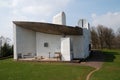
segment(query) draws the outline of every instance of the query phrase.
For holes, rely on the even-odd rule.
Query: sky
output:
[[[116,31],[120,26],[120,0],[0,0],[0,35],[7,37],[8,37],[13,40],[13,25],[12,21],[26,21],[41,22],[45,22],[52,23],[53,16],[54,16],[58,13],[64,11],[66,15],[66,19],[67,25],[76,26],[78,22],[79,19],[87,19],[91,26],[96,26],[100,24],[113,29]]]

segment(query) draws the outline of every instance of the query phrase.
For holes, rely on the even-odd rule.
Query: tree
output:
[[[114,44],[116,48],[120,49],[120,28],[118,28],[116,37],[115,38],[115,44]]]
[[[6,40],[5,41],[5,37],[1,36],[0,39],[0,47],[4,45],[2,44],[4,44]]]
[[[102,25],[98,25],[97,27],[97,31],[99,38],[100,47],[103,48],[104,42],[104,26]]]
[[[6,38],[2,36],[0,38],[0,57],[4,57],[8,56],[13,55],[13,45],[12,47],[9,43],[11,40],[8,38]]]
[[[99,48],[99,41],[97,31],[95,29],[97,28],[93,27],[91,29],[91,38],[92,44],[92,48],[96,49]]]
[[[110,28],[104,27],[104,34],[103,32],[104,36],[103,38],[105,43],[105,44],[107,48],[111,49],[113,42],[113,40],[115,36],[114,35],[114,31]]]
[[[120,35],[120,26],[118,29],[118,35]]]
[[[100,46],[101,49],[105,48],[109,48],[109,49],[113,46],[113,42],[115,41],[113,41],[115,37],[113,29],[106,27],[102,25],[98,25],[96,31],[95,28],[92,28],[91,31],[91,35],[92,43],[94,48],[99,48]]]
[[[10,44],[5,43],[1,48],[1,57],[5,57],[8,56],[13,55],[13,46],[8,45]]]

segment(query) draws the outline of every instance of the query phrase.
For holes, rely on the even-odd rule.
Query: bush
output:
[[[13,55],[13,46],[10,46],[10,45],[6,43],[1,47],[0,52],[0,57],[5,57]]]

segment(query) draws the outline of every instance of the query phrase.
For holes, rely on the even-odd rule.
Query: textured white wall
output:
[[[62,36],[60,35],[44,34],[44,33],[37,32],[36,35],[36,41],[37,49],[36,47],[37,51],[36,49],[37,53],[37,56],[49,57],[49,53],[50,51],[50,56],[53,57],[54,57],[54,53],[56,52],[60,52],[61,50],[61,40]],[[44,43],[47,42],[48,43],[48,47],[44,47]]]
[[[84,58],[83,45],[84,47],[83,40],[83,36],[73,36],[71,37],[72,39],[73,48],[74,58]]]
[[[62,60],[65,61],[71,61],[70,46],[70,38],[68,37],[64,38],[61,38],[61,48]]]
[[[17,57],[16,53],[19,54],[17,53],[22,53],[22,55],[30,53],[32,53],[34,56],[36,52],[36,33],[33,31],[19,27],[20,26],[14,26],[14,34],[15,32],[14,39],[15,40],[14,43],[15,41],[14,46],[15,46],[14,51],[15,49],[14,53],[15,55],[14,56],[15,60]]]
[[[90,32],[87,28],[83,28],[84,42],[83,40],[84,46],[84,51],[85,55],[84,56],[85,58],[88,57],[90,52],[89,51],[90,38]]]
[[[88,24],[87,20],[83,19],[80,19],[78,22],[78,26],[82,28],[83,28],[83,36],[81,38],[81,45],[82,49],[81,47],[82,51],[81,53],[84,55],[81,57],[85,58],[88,57],[90,52],[89,51],[89,45],[91,42],[90,43],[91,39],[90,28],[89,22]]]
[[[13,24],[13,34],[14,46],[14,59],[18,59],[17,54],[17,39],[15,38],[17,38],[16,34],[17,35],[16,33],[17,29],[15,24]]]
[[[61,52],[61,38],[65,39],[61,36],[63,35],[58,35],[46,34],[38,32],[36,34],[36,41],[37,51],[36,49],[37,53],[37,56],[49,57],[49,51],[51,54],[50,53],[51,57],[54,57],[54,53],[57,52]],[[83,46],[84,48],[83,37],[81,36],[67,36],[65,37],[70,37],[72,40],[71,45],[72,43],[73,47],[74,58],[84,58],[84,56],[85,52],[84,54],[84,50]],[[69,60],[70,58],[70,53],[68,51],[69,54],[67,58],[66,56],[64,60]],[[48,42],[48,47],[44,47],[44,43],[47,42]],[[64,55],[65,57],[66,53],[65,55],[63,54],[61,54]],[[62,48],[65,49],[67,48]]]
[[[17,59],[17,54],[15,53],[20,53],[24,54],[31,53],[35,54],[36,52],[37,56],[49,57],[49,51],[51,54],[50,53],[51,57],[54,57],[54,53],[57,52],[61,52],[61,38],[63,38],[62,35],[45,34],[44,33],[36,32],[22,28],[17,26],[17,28],[14,24],[14,59]],[[67,36],[65,37],[70,37],[71,41],[72,39],[71,43],[73,47],[71,48],[73,48],[74,58],[86,58],[89,54],[89,47],[88,47],[90,42],[90,38],[89,38],[90,36],[88,35],[89,33],[87,29],[85,27],[83,30],[84,33],[82,34],[85,36]],[[46,42],[48,43],[48,47],[44,47],[44,43]],[[70,57],[69,55],[68,57]]]

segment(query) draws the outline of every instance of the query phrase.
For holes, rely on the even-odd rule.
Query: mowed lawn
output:
[[[86,77],[89,72],[93,70],[93,68],[85,66],[81,66],[68,64],[64,63],[47,63],[31,62],[17,62],[12,60],[14,59],[7,59],[5,60],[0,60],[0,80],[85,80]]]
[[[103,52],[105,55],[105,63],[104,63],[102,68],[98,71],[96,72],[92,75],[90,80],[120,80],[120,50],[103,50]]]

